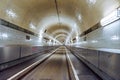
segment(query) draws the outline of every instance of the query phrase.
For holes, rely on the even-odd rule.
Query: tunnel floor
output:
[[[22,79],[23,80],[29,80],[27,79],[32,80],[69,80],[69,76],[67,66],[66,58],[65,53],[56,52],[55,54],[54,54],[47,60],[43,63],[41,64],[31,72]]]
[[[72,75],[70,71],[72,71],[71,66],[69,64],[70,61],[68,60],[67,53],[71,61],[73,66],[74,66],[75,71],[77,74],[78,80],[101,80],[100,77],[99,77],[91,70],[83,63],[79,60],[71,53],[64,47],[61,47],[56,50],[58,51],[56,51],[47,59],[40,64],[38,65],[28,73],[24,75],[18,79],[12,79],[15,80],[77,80],[75,76],[77,76],[73,73],[75,72],[72,72]],[[15,74],[14,70],[15,72],[15,68],[11,68],[11,70],[13,69],[14,71],[10,72],[7,71],[11,71],[9,69],[2,72],[1,71],[2,75],[1,73],[0,76],[4,76],[0,78],[0,80],[5,80],[10,77],[14,75],[10,75],[10,73],[14,73]],[[19,65],[19,67],[21,66],[23,65]],[[5,75],[3,74],[8,73]],[[17,71],[17,68],[16,69]]]

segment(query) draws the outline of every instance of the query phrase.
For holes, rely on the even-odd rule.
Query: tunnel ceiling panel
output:
[[[64,32],[60,32],[53,35],[53,37],[54,37],[60,34],[64,34],[64,35],[68,36],[68,34]]]
[[[78,28],[75,29],[79,30],[79,33],[81,33],[86,30],[88,29],[100,21],[103,17],[107,15],[112,11],[119,6],[120,6],[120,0],[0,0],[0,18],[4,19],[19,26],[32,31],[36,33],[39,33],[40,30],[44,30],[41,28],[45,27],[44,31],[47,27],[49,29],[48,32],[50,34],[55,31],[61,29],[60,26],[57,26],[53,28],[49,28],[49,26],[56,24],[64,24],[68,26],[71,26],[70,29],[66,27],[61,26],[62,28],[68,32],[70,32],[73,28],[74,30],[74,25],[75,23]]]
[[[52,34],[50,35],[57,33],[57,31],[61,31],[59,32],[66,31],[68,33],[72,32],[71,31],[71,28],[69,26],[63,25],[54,25],[52,26],[51,26],[46,29],[45,28],[45,32],[48,34]]]
[[[56,37],[56,39],[62,43],[66,42],[66,36],[60,36]]]

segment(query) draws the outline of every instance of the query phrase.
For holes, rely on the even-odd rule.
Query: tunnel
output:
[[[120,0],[0,0],[0,80],[120,80],[120,67],[119,63],[120,59]]]

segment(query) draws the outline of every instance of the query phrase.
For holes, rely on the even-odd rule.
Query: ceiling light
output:
[[[91,5],[95,4],[96,2],[96,0],[87,0],[87,2]]]
[[[5,33],[3,33],[2,36],[4,38],[8,38],[8,35]]]
[[[16,13],[12,11],[14,10],[10,9],[8,10],[6,10],[6,12],[10,17],[15,18],[17,17]]]
[[[117,10],[117,16],[120,17],[120,6]]]
[[[97,43],[99,41],[95,40],[90,41],[93,43]]]
[[[36,28],[31,22],[30,24],[30,28],[32,29],[36,29]]]
[[[81,22],[82,18],[80,14],[79,13],[78,18]]]
[[[119,36],[117,36],[115,35],[111,37],[111,40],[119,40],[120,39]]]
[[[80,37],[76,36],[76,40],[77,39]]]
[[[107,25],[120,18],[120,16],[118,16],[118,11],[116,10],[114,11],[110,14],[101,20],[100,22],[102,26],[106,26]]]

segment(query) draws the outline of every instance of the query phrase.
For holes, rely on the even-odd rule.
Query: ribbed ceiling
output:
[[[69,38],[70,36],[74,38],[77,35],[88,29],[99,22],[102,18],[109,14],[109,13],[115,9],[120,6],[120,0],[0,0],[0,18],[4,19],[21,27],[40,34],[44,32],[47,29],[46,34],[50,35],[50,36],[54,37],[58,35],[63,33],[64,34]],[[70,33],[68,34],[66,34],[66,33]],[[43,32],[41,32],[42,30]],[[56,32],[58,31],[58,33]],[[62,37],[61,39],[63,39]]]

